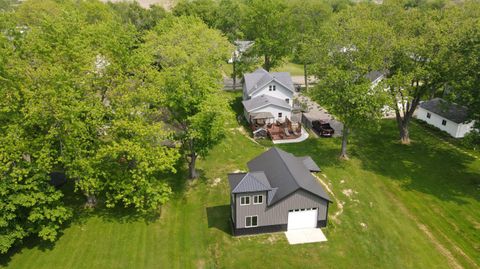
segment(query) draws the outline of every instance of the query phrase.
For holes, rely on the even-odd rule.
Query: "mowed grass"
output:
[[[303,65],[294,63],[289,61],[287,62],[286,62],[280,66],[273,69],[275,70],[272,71],[284,72],[288,72],[293,76],[303,76],[304,74],[304,69]]]
[[[162,207],[159,218],[145,218],[120,210],[113,211],[100,209],[95,212],[80,214],[54,245],[47,245],[31,242],[0,259],[0,265],[9,268],[448,268],[455,267],[476,268],[480,266],[480,166],[480,160],[472,158],[451,148],[415,124],[411,128],[413,143],[408,146],[397,144],[395,124],[391,121],[382,122],[381,129],[354,133],[351,140],[351,160],[340,162],[337,158],[340,143],[338,139],[310,139],[302,143],[283,145],[279,147],[297,155],[309,155],[324,169],[319,176],[333,190],[335,203],[330,206],[328,227],[324,230],[329,242],[290,246],[282,233],[234,238],[230,235],[229,210],[229,190],[226,173],[246,169],[246,162],[267,148],[246,137],[244,129],[233,118],[226,124],[230,135],[206,157],[198,161],[203,177],[195,182],[185,182],[179,178],[175,186],[176,194],[169,203]],[[224,93],[234,103],[232,107],[238,111],[238,93]]]

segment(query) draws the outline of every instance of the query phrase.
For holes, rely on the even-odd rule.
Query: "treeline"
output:
[[[75,187],[75,192],[85,195],[88,207],[100,202],[107,207],[119,206],[133,208],[140,212],[155,210],[169,199],[172,192],[170,178],[187,162],[190,166],[190,177],[196,177],[195,161],[198,156],[204,154],[224,136],[224,123],[228,104],[216,94],[221,88],[220,66],[228,59],[232,50],[228,41],[219,31],[211,29],[196,17],[173,17],[160,8],[142,9],[136,4],[105,4],[98,1],[43,1],[26,1],[12,8],[5,8],[0,15],[0,251],[4,253],[12,246],[28,236],[37,236],[45,240],[54,240],[62,226],[74,213],[64,202],[63,193],[51,184],[51,173],[64,174]]]

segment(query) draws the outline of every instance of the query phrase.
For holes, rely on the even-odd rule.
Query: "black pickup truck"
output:
[[[312,127],[315,132],[319,135],[323,137],[332,137],[334,133],[334,129],[331,127],[329,123],[321,120],[317,120],[312,122]]]

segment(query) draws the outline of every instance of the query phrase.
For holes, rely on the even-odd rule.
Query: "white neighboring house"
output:
[[[290,74],[287,72],[268,72],[262,68],[260,68],[251,73],[244,74],[243,95],[243,102],[245,116],[248,122],[257,121],[265,123],[273,123],[276,121],[284,122],[285,118],[291,119],[294,93],[294,86]]]
[[[428,101],[422,102],[419,106],[416,112],[416,118],[424,121],[448,133],[455,138],[462,138],[469,132],[473,130],[474,121],[468,122],[467,119],[468,111],[466,107],[453,103],[448,102],[440,98],[435,98]]]

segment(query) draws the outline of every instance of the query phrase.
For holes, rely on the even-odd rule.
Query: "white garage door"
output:
[[[302,209],[290,210],[288,214],[288,221],[287,230],[303,229],[310,228],[315,228],[317,225],[317,212],[318,212],[317,208],[308,208],[306,209]]]

